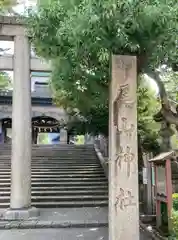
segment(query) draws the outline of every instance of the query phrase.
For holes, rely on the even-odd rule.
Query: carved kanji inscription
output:
[[[136,91],[137,87],[136,84],[137,80],[136,67],[136,58],[129,56],[112,56],[112,79],[110,87],[110,129],[110,136],[109,140],[110,147],[109,151],[111,160],[110,168],[110,180],[109,184],[110,188],[110,197],[111,201],[110,208],[110,215],[111,221],[114,226],[110,228],[109,239],[116,239],[139,240],[139,217],[138,194],[137,147],[137,95]],[[129,228],[129,232],[125,230]]]
[[[131,206],[135,206],[136,204],[134,200],[135,197],[132,194],[131,190],[125,190],[122,188],[120,188],[119,193],[116,197],[115,208],[117,213],[118,209],[118,208],[123,211],[128,207]]]
[[[124,155],[124,161],[127,165],[127,177],[130,177],[131,173],[131,165],[136,163],[134,163],[135,157],[135,156],[131,151],[131,149],[128,145],[126,148],[126,153]]]

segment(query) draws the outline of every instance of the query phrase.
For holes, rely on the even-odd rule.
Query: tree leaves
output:
[[[110,79],[109,64],[109,57],[111,53],[115,54],[136,55],[138,60],[138,73],[147,73],[148,66],[152,69],[157,68],[164,63],[168,65],[176,60],[178,56],[177,46],[178,36],[178,6],[176,0],[118,0],[72,0],[54,0],[47,4],[39,7],[38,12],[31,12],[27,21],[28,32],[38,55],[46,59],[52,60],[53,68],[51,83],[55,92],[55,101],[69,109],[76,108],[79,112],[87,121],[90,131],[96,131],[95,124],[97,127],[97,131],[107,132],[108,116],[108,88]],[[151,114],[148,108],[141,113],[149,114]],[[143,118],[140,120],[146,124],[148,118]],[[142,96],[145,101],[150,100]],[[105,114],[103,118],[101,112]]]
[[[5,72],[0,72],[0,89],[3,90],[7,90],[12,87],[12,83],[10,78],[8,74]]]

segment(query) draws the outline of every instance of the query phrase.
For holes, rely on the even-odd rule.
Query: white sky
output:
[[[13,8],[14,11],[20,14],[24,12],[26,7],[32,6],[34,5],[35,7],[36,0],[19,0],[18,3],[18,5],[14,7]],[[0,41],[0,47],[4,49],[10,49],[6,51],[6,55],[13,55],[14,53],[14,43],[9,41]],[[12,79],[13,79],[13,71],[7,71],[7,72]]]
[[[13,8],[14,10],[15,11],[19,13],[19,14],[24,12],[25,8],[31,6],[35,6],[36,4],[36,0],[19,0],[18,2],[20,3],[15,7]]]
[[[19,0],[17,6],[13,7],[13,10],[18,13],[19,13],[19,14],[24,12],[26,10],[24,9],[31,6],[35,6],[36,4],[36,0]],[[5,49],[9,49],[10,50],[6,51],[6,55],[7,54],[13,55],[14,51],[14,44],[13,42],[5,41],[0,41],[0,47]]]

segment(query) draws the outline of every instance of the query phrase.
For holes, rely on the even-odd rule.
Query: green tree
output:
[[[174,101],[178,101],[178,72],[175,72],[170,69],[163,69],[162,72],[162,80],[164,84],[167,94],[170,99]]]
[[[178,9],[177,0],[122,0],[118,1],[114,0],[104,0],[100,1],[90,0],[76,0],[72,1],[62,0],[60,1],[54,0],[46,5],[40,6],[37,12],[31,12],[27,20],[28,32],[39,56],[52,61],[53,70],[52,75],[52,84],[58,104],[65,106],[68,110],[77,109],[78,114],[83,116],[92,128],[96,125],[98,130],[106,133],[106,128],[108,121],[108,90],[110,75],[110,58],[111,54],[133,55],[137,56],[138,75],[145,73],[154,78],[157,83],[159,88],[162,107],[161,111],[167,121],[178,125],[178,120],[172,112],[164,84],[160,77],[159,67],[164,64],[168,67],[177,67],[177,58],[178,14]],[[105,130],[99,129],[102,126]]]
[[[10,79],[9,75],[5,72],[0,72],[0,90],[6,90],[12,87],[11,79]]]
[[[142,150],[150,152],[158,153],[159,151],[159,145],[157,140],[159,139],[158,130],[159,132],[159,124],[158,124],[154,121],[153,116],[157,113],[157,109],[159,109],[160,105],[159,101],[158,101],[156,92],[152,89],[148,81],[148,80],[143,79],[145,78],[143,76],[140,81],[140,84],[138,90],[138,134],[141,147],[142,145]]]

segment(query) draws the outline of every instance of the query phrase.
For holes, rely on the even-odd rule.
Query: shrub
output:
[[[178,211],[175,211],[173,208],[171,220],[172,220],[172,236],[175,238],[173,239],[178,239]]]
[[[172,194],[173,205],[173,209],[176,211],[178,211],[178,193],[173,193],[175,194]]]

